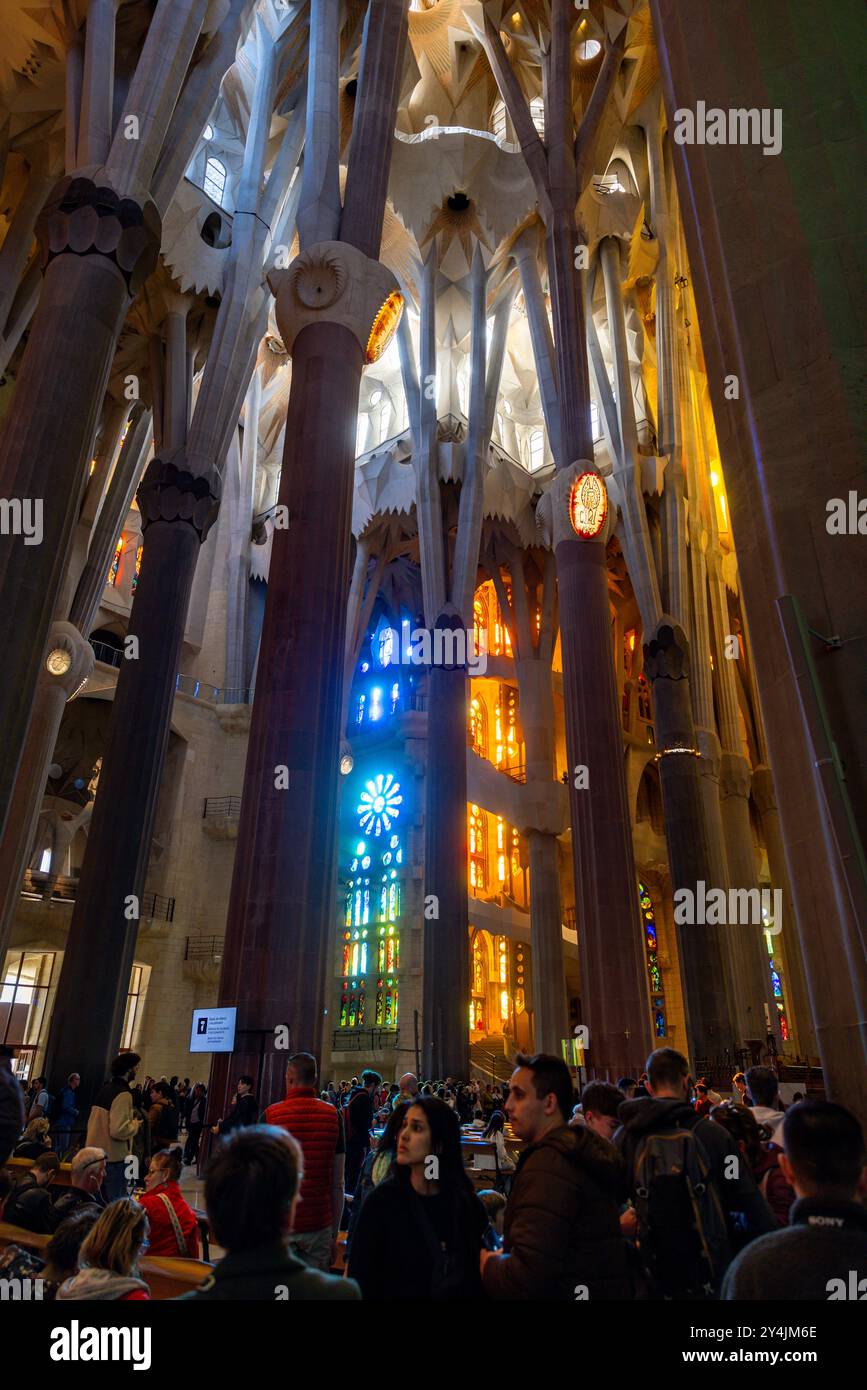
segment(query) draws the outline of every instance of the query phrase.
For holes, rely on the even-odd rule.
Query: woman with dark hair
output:
[[[358,1219],[349,1259],[349,1275],[359,1283],[365,1300],[477,1299],[483,1297],[479,1268],[479,1256],[488,1218],[472,1187],[462,1161],[459,1125],[455,1114],[437,1097],[421,1096],[406,1106],[398,1136],[393,1172],[367,1196]]]

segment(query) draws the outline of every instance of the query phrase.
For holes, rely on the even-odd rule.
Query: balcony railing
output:
[[[234,820],[239,819],[241,807],[241,796],[227,796],[215,798],[205,798],[203,804],[203,819],[207,820],[216,818]]]
[[[216,936],[190,936],[186,938],[184,959],[190,961],[221,961],[224,947],[224,937]]]
[[[97,661],[119,668],[123,657],[123,649],[114,647],[110,645],[91,638],[89,639]]]
[[[41,898],[47,883],[52,879],[51,896],[52,900],[67,901],[75,901],[79,880],[78,876],[53,876],[49,873],[27,869],[24,875],[21,891],[23,896]],[[175,906],[175,898],[152,893],[144,893],[140,901],[140,918],[149,920],[173,922]]]
[[[569,907],[563,908],[561,913],[563,926],[572,931],[577,931],[577,918],[576,907]]]
[[[163,920],[167,922],[172,922],[174,918],[175,904],[175,899],[153,893],[147,893],[142,896],[140,907],[140,917],[152,920]]]
[[[515,782],[522,783],[526,783],[526,764],[522,759],[516,762],[499,766],[497,770],[503,773]]]
[[[183,673],[177,673],[175,687],[177,692],[212,703],[227,704],[249,704],[252,700],[252,689],[233,689],[217,687],[211,683]],[[90,643],[98,661],[119,669],[125,656],[123,650],[90,637]]]
[[[342,1028],[333,1031],[333,1049],[340,1051],[357,1051],[380,1050],[397,1046],[398,1029],[372,1028]]]

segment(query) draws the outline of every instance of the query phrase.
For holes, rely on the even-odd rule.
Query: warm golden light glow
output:
[[[569,519],[575,534],[582,538],[592,538],[598,536],[605,523],[608,505],[607,492],[603,481],[597,474],[588,471],[582,474],[573,482],[569,495]]]
[[[386,350],[399,324],[405,305],[404,296],[398,291],[394,291],[387,298],[377,314],[370,332],[365,355],[365,362],[369,365],[379,360]]]
[[[50,674],[56,676],[60,676],[66,673],[70,668],[72,661],[71,654],[65,649],[59,648],[51,651],[48,656],[46,662],[46,667]]]
[[[715,488],[719,485],[719,481],[720,481],[718,473],[715,471],[710,471],[710,478],[711,486]]]

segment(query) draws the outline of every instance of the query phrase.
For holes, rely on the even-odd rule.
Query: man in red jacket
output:
[[[310,1265],[327,1273],[334,1261],[337,1237],[344,1200],[344,1175],[345,1147],[340,1116],[334,1106],[317,1098],[317,1062],[310,1053],[303,1052],[292,1055],[286,1067],[286,1099],[266,1108],[264,1123],[281,1127],[291,1134],[301,1146],[303,1157],[303,1174],[293,1230],[289,1239],[289,1250]]]

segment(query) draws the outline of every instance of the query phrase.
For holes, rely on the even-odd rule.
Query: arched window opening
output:
[[[226,167],[216,156],[209,156],[206,162],[203,188],[206,194],[214,200],[222,207],[227,175]]]
[[[544,435],[542,429],[535,429],[531,431],[529,438],[529,468],[531,472],[535,472],[543,465],[544,459]]]
[[[487,864],[487,833],[485,813],[475,804],[470,807],[468,828],[470,892],[477,896],[486,891],[488,879]]]

